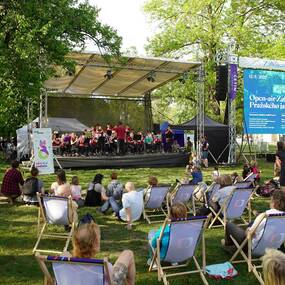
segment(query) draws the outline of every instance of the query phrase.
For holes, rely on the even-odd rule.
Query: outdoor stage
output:
[[[68,168],[72,169],[87,168],[91,169],[110,168],[146,168],[183,166],[187,166],[189,159],[189,153],[153,153],[151,154],[125,155],[126,156],[112,156],[90,157],[66,157],[56,156],[60,164],[64,169]],[[55,161],[55,167],[57,164]]]

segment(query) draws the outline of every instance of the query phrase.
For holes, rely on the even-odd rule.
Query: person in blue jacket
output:
[[[177,203],[172,206],[170,210],[170,219],[180,219],[187,218],[187,210],[186,206],[182,203]],[[164,230],[161,241],[160,255],[160,259],[163,261],[166,255],[169,242],[170,234],[170,227],[168,223],[164,229]],[[157,240],[159,237],[161,233],[162,228],[161,226],[158,230],[154,230],[150,232],[148,236],[149,240],[151,240],[151,246],[154,250],[157,246]],[[150,265],[152,259],[152,251],[150,251],[151,253],[151,257],[148,259],[147,264]]]

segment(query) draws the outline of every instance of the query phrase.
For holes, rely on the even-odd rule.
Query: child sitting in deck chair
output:
[[[182,203],[178,203],[174,205],[173,205],[170,210],[170,218],[173,219],[183,219],[187,218],[187,207]],[[162,238],[162,246],[160,249],[160,256],[161,260],[163,260],[165,256],[168,246],[169,242],[170,230],[169,224],[165,229]],[[162,228],[159,229],[150,231],[148,237],[150,241],[151,239],[151,244],[152,248],[156,248],[157,246],[157,239],[159,238],[161,231]],[[150,265],[152,259],[151,257],[147,260],[147,264]]]

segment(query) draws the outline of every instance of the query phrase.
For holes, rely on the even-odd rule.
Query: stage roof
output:
[[[101,55],[96,53],[71,53],[68,57],[76,62],[76,70],[74,76],[65,75],[63,76],[52,78],[45,82],[45,86],[49,93],[61,94],[63,96],[76,97],[76,95],[85,96],[111,97],[142,98],[147,93],[169,82],[182,76],[186,72],[199,66],[200,62],[190,62],[159,58],[125,57],[124,64],[117,60],[113,60],[108,64]],[[108,70],[112,70],[112,77],[110,80],[105,76]],[[153,75],[154,81],[152,82],[147,79]]]

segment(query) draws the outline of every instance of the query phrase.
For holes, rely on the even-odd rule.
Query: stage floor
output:
[[[189,159],[189,154],[185,153],[154,153],[152,154],[140,154],[136,155],[114,156],[87,157],[65,157],[57,156],[58,161],[63,168],[79,169],[80,168],[98,169],[111,168],[150,168],[184,166],[188,163]],[[55,165],[57,168],[57,164],[55,161]]]

